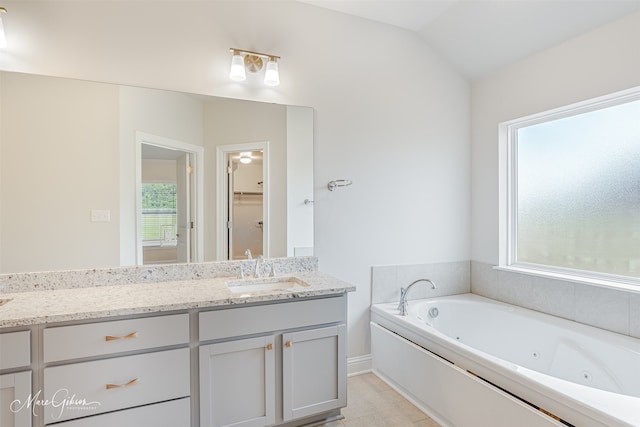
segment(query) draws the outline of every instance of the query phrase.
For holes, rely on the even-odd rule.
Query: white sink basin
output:
[[[264,291],[285,290],[290,290],[294,291],[298,288],[308,287],[309,284],[294,277],[278,277],[274,278],[261,278],[230,281],[225,284],[232,293],[247,293]]]

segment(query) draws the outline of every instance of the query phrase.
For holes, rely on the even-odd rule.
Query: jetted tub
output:
[[[640,340],[470,294],[409,301],[407,317],[398,315],[397,303],[377,304],[372,305],[372,323],[394,333],[427,350],[537,408],[561,419],[564,423],[577,426],[640,426]],[[373,358],[375,367],[376,357],[374,345]],[[484,425],[479,419],[478,426]]]

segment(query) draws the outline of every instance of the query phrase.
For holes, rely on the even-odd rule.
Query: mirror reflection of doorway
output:
[[[143,264],[155,264],[185,262],[189,262],[193,251],[191,246],[190,207],[190,195],[191,180],[190,173],[191,157],[189,153],[146,144],[142,145],[142,213],[141,222],[142,230]]]
[[[227,213],[230,225],[227,238],[229,259],[244,259],[250,254],[254,256],[264,255],[264,190],[263,167],[263,150],[259,150],[240,152],[227,152],[228,191],[227,200],[229,201]]]
[[[270,204],[269,141],[241,143],[216,146],[217,213],[216,218],[216,260],[246,259],[248,255],[247,248],[253,256],[263,255],[266,259],[270,256],[270,233],[269,208]],[[245,163],[239,161],[242,156]],[[247,160],[250,155],[251,161]]]
[[[200,260],[198,224],[200,191],[196,191],[201,172],[195,174],[198,157],[202,157],[202,147],[195,146],[145,134],[139,141],[138,186],[138,264],[151,264],[182,263]]]

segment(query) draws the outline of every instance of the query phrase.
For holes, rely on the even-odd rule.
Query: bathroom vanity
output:
[[[346,403],[346,327],[347,293],[355,289],[350,285],[316,271],[289,272],[281,277],[238,281],[228,276],[230,263],[222,263],[225,267],[205,278],[94,286],[38,290],[0,294],[10,301],[0,308],[0,425],[20,427],[99,427],[116,425],[130,427],[145,425],[173,427],[298,425],[338,416]]]

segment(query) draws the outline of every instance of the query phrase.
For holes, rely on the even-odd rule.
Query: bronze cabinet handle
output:
[[[105,341],[110,342],[108,341],[113,341],[125,339],[131,339],[139,337],[137,332],[133,332],[129,334],[124,336],[113,336],[109,335],[105,336]]]
[[[124,384],[106,384],[106,389],[108,390],[120,388],[128,387],[136,385],[139,383],[139,380],[136,378]]]

